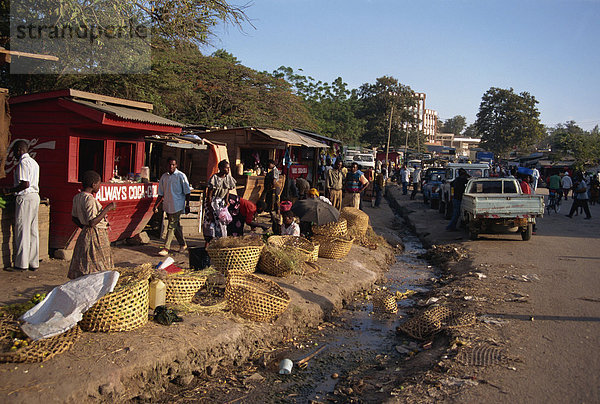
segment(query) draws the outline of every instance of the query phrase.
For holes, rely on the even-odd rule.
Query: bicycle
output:
[[[561,205],[561,200],[560,196],[557,195],[557,191],[555,190],[549,190],[548,205],[547,204],[548,215],[552,209],[555,213],[559,213]]]

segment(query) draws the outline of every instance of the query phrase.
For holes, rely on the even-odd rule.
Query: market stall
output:
[[[157,195],[158,184],[141,180],[145,151],[145,136],[167,133],[180,133],[182,128],[180,123],[152,114],[152,104],[105,96],[71,89],[18,96],[10,100],[12,120],[10,128],[13,142],[21,139],[28,142],[30,155],[40,164],[40,196],[49,198],[51,207],[49,249],[72,249],[79,229],[71,222],[71,209],[73,196],[80,190],[79,178],[85,171],[93,170],[100,173],[103,183],[97,197],[102,205],[115,201],[118,209],[108,214],[110,240],[114,241],[134,236],[142,230],[152,215],[152,207]],[[12,181],[12,171],[17,163],[10,152],[6,166],[7,178],[1,181],[8,184]]]

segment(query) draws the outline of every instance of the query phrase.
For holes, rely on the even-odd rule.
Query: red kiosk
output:
[[[145,136],[170,133],[179,134],[183,124],[152,114],[152,104],[110,97],[71,89],[19,96],[10,99],[12,143],[23,138],[29,143],[29,154],[40,164],[40,196],[50,199],[50,226],[49,249],[73,249],[79,229],[71,222],[72,197],[80,190],[79,176],[87,170],[96,170],[104,182],[96,198],[104,205],[115,200],[118,209],[108,214],[110,240],[114,241],[133,236],[141,232],[152,216],[152,207],[157,195],[158,183],[137,183],[118,179],[141,173],[145,154]],[[10,151],[6,165],[7,178],[2,182],[10,183],[16,162]]]

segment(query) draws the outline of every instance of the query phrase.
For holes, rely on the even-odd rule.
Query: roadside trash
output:
[[[286,358],[281,361],[279,365],[279,373],[282,374],[291,374],[291,369],[292,371],[293,364],[292,360]]]
[[[398,353],[403,354],[410,354],[411,352],[411,350],[404,346],[396,346],[395,348]]]
[[[473,296],[464,296],[464,300],[467,301],[473,300]]]
[[[244,384],[249,383],[259,383],[263,381],[265,378],[259,373],[257,372],[248,377],[244,380]]]
[[[332,379],[337,379],[339,376],[339,374],[337,373],[333,373],[331,376]]]
[[[175,311],[163,305],[161,306],[157,306],[154,310],[154,319],[157,323],[168,326],[175,322],[181,322],[184,320],[180,317],[179,317]]]
[[[495,318],[494,318],[490,316],[484,315],[479,317],[478,316],[478,320],[484,323],[489,324],[496,325],[500,325],[500,326],[508,323],[508,321]]]
[[[536,274],[524,274],[522,275],[505,275],[504,278],[512,280],[516,280],[520,281],[525,282],[539,281],[540,279],[538,275]]]
[[[512,296],[505,299],[506,302],[527,302],[529,297],[529,295],[524,295],[517,293],[513,292],[510,295]]]
[[[409,289],[404,292],[396,291],[395,296],[397,301],[398,300],[402,300],[407,298],[417,293],[416,291]]]
[[[448,378],[440,381],[440,382],[443,386],[450,387],[472,386],[476,386],[480,383],[479,382],[469,379],[462,379],[454,377],[450,377]]]
[[[473,274],[478,277],[479,280],[487,278],[487,275],[484,274],[479,272],[477,272]]]
[[[296,366],[300,368],[303,368],[307,366],[308,361],[309,361],[317,355],[327,347],[327,345],[324,345],[311,354],[302,359],[298,361],[297,360]]]

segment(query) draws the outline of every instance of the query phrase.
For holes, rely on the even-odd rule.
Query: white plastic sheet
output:
[[[82,319],[82,314],[86,311],[105,295],[113,291],[120,274],[116,271],[105,271],[77,278],[55,288],[49,293],[45,299],[19,318],[26,322],[20,327],[30,338],[37,340],[54,336],[62,333],[72,328]]]

